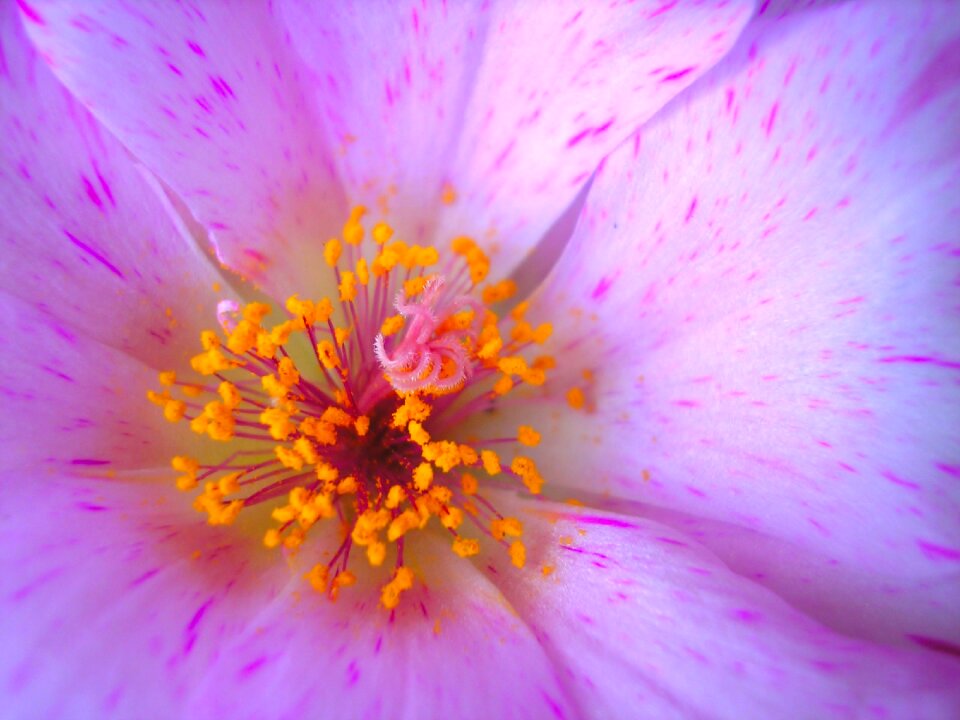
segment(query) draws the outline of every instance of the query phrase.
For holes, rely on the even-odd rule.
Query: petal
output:
[[[34,474],[71,470],[100,470],[167,465],[175,451],[192,452],[197,440],[181,436],[191,434],[164,421],[162,411],[146,402],[145,391],[156,384],[156,371],[134,359],[75,330],[70,325],[18,299],[4,296],[0,319],[0,350],[4,359],[0,366],[0,395],[4,407],[0,419],[0,469],[13,469]]]
[[[258,542],[238,540],[234,527],[228,531],[207,527],[167,483],[141,474],[130,481],[23,474],[3,477],[5,490],[0,506],[5,521],[0,525],[0,603],[0,628],[6,641],[0,657],[0,683],[3,687],[5,712],[13,717],[186,717],[181,708],[187,695],[219,653],[224,640],[255,621],[256,614],[285,592],[290,577],[282,563],[257,551]]]
[[[290,570],[279,554],[265,550],[235,527],[223,531],[208,527],[177,510],[188,506],[163,485],[73,479],[45,481],[47,503],[31,516],[12,514],[0,527],[0,596],[3,600],[0,628],[13,645],[0,655],[0,681],[14,716],[223,718],[290,717],[487,717],[522,718],[572,714],[552,667],[536,641],[482,575],[437,542],[413,548],[414,566],[428,586],[412,590],[393,616],[377,606],[377,583],[349,587],[335,604],[313,592],[302,579],[305,548]],[[2,511],[21,506],[7,496]],[[53,536],[46,521],[57,518],[58,530]]]
[[[845,638],[809,620],[773,594],[730,572],[712,553],[681,533],[644,519],[582,511],[551,503],[524,503],[529,567],[520,573],[502,561],[495,562],[495,582],[564,673],[564,681],[584,717],[662,717],[759,718],[890,717],[953,718],[960,707],[960,663],[920,651],[900,651]]]
[[[67,93],[37,56],[22,29],[12,2],[0,8],[0,119],[0,193],[5,211],[0,216],[0,250],[3,256],[0,290],[33,306],[53,322],[79,332],[158,367],[170,366],[179,355],[177,346],[198,334],[204,314],[213,321],[216,303],[213,284],[222,278],[199,251],[171,210],[155,182],[139,172],[121,146]],[[20,363],[17,339],[13,334],[3,336],[11,353],[3,364]],[[67,361],[74,354],[68,350],[61,360]]]
[[[843,634],[883,643],[926,647],[960,655],[957,632],[960,621],[960,594],[956,574],[944,573],[928,576],[880,576],[857,563],[839,562],[831,555],[798,545],[782,538],[738,525],[640,504],[606,501],[604,506],[664,523],[692,537],[715,553],[730,569],[787,599],[792,606]]]
[[[539,299],[541,315],[556,320],[556,354],[569,374],[559,376],[558,403],[527,404],[526,413],[539,413],[553,452],[542,459],[548,478],[577,485],[581,491],[627,497],[744,526],[870,578],[877,593],[915,583],[948,582],[946,597],[958,598],[960,430],[960,326],[957,313],[959,145],[956,134],[960,14],[951,3],[849,2],[761,20],[706,82],[692,89],[607,163],[594,183],[579,230]],[[563,392],[575,384],[587,391],[587,413],[559,409]],[[580,370],[593,371],[595,382],[582,380]],[[816,591],[834,592],[827,582]]]
[[[332,604],[312,592],[295,605],[276,603],[258,617],[258,623],[223,646],[219,662],[211,667],[206,683],[198,688],[187,713],[190,717],[265,716],[361,718],[400,717],[512,718],[569,717],[573,715],[560,680],[539,644],[492,585],[469,563],[453,554],[445,542],[420,537],[404,550],[417,574],[417,585],[406,593],[394,615],[378,607],[378,584],[357,583]]]
[[[752,0],[681,3],[648,0],[625,7],[556,3],[530,7],[510,3],[407,5],[354,2],[331,7],[308,2],[285,2],[283,15],[298,51],[316,73],[316,102],[331,134],[331,144],[344,147],[339,170],[350,193],[373,202],[381,193],[400,229],[409,237],[443,240],[467,232],[501,254],[500,272],[509,272],[576,195],[603,156],[672,97],[715,63],[732,45],[753,8]],[[457,195],[455,203],[441,203],[447,186]]]
[[[345,216],[328,157],[317,142],[315,124],[300,92],[298,62],[288,52],[265,3],[246,2],[236,6],[216,2],[188,8],[123,3],[118,0],[101,3],[35,3],[22,13],[26,27],[59,77],[123,143],[183,199],[198,220],[208,229],[221,260],[248,277],[260,282],[277,298],[311,289],[316,281],[312,268],[322,260],[322,241]]]

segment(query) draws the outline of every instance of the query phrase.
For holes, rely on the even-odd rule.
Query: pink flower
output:
[[[0,195],[3,199],[3,489],[0,495],[0,686],[5,716],[17,718],[770,717],[957,717],[960,706],[960,623],[958,221],[960,214],[960,11],[949,0],[818,2],[651,0],[632,6],[316,3],[236,4],[47,3],[19,0],[0,7]],[[503,397],[495,412],[471,416],[465,430],[483,437],[511,437],[528,420],[544,437],[534,452],[550,499],[491,489],[490,498],[524,522],[527,562],[522,570],[494,548],[468,560],[451,553],[442,530],[420,533],[409,550],[417,580],[393,613],[378,607],[381,581],[362,579],[333,603],[303,582],[302,552],[288,563],[262,546],[263,518],[210,528],[173,486],[168,460],[195,437],[168,423],[142,398],[160,370],[183,366],[223,299],[251,298],[251,279],[271,298],[319,294],[325,239],[340,229],[350,204],[388,195],[390,223],[413,242],[472,235],[490,252],[495,277],[512,274],[532,299],[529,314],[552,321],[555,367],[542,390]],[[424,343],[403,346],[410,353],[454,350]]]

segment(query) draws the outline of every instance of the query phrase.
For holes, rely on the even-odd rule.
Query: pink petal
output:
[[[902,651],[853,640],[821,627],[768,591],[730,572],[711,552],[682,534],[649,520],[577,510],[550,503],[527,503],[525,510],[529,567],[520,573],[501,560],[491,576],[561,670],[563,681],[583,717],[653,717],[768,718],[886,717],[951,718],[960,710],[960,663],[920,651]],[[554,571],[545,576],[538,570],[544,566]]]
[[[179,8],[114,1],[91,6],[82,2],[29,4],[22,12],[24,24],[59,77],[126,146],[179,195],[209,232],[221,259],[255,281],[269,280],[268,289],[276,296],[309,291],[316,282],[315,264],[321,262],[322,240],[340,226],[344,212],[328,156],[316,137],[315,124],[301,94],[298,63],[290,54],[265,3],[244,2],[237,6],[215,3]]]
[[[682,531],[710,549],[735,572],[775,592],[796,608],[841,633],[882,643],[925,647],[960,655],[957,630],[960,625],[960,592],[955,578],[947,573],[927,576],[917,575],[881,576],[857,563],[838,562],[832,555],[801,547],[788,540],[734,524],[631,503],[605,502],[606,506],[667,524]]]
[[[275,603],[259,614],[256,624],[226,643],[202,686],[197,688],[188,716],[219,718],[247,713],[253,717],[275,716],[278,706],[290,717],[379,718],[383,717],[530,718],[575,716],[555,667],[533,636],[491,584],[471,564],[451,553],[447,540],[423,539],[405,551],[425,587],[419,585],[407,592],[393,617],[378,606],[377,584],[355,586],[334,603],[310,593],[295,605]]]
[[[54,471],[102,471],[121,468],[169,467],[169,459],[176,451],[191,452],[196,444],[182,426],[175,428],[165,421],[160,409],[147,403],[145,391],[156,386],[156,371],[123,353],[80,332],[67,323],[17,298],[5,297],[0,317],[0,399],[4,411],[0,415],[0,468],[41,476]]]
[[[540,297],[541,315],[556,321],[556,353],[567,373],[557,393],[579,384],[596,410],[590,415],[544,405],[541,423],[558,450],[542,459],[547,476],[591,492],[631,498],[746,527],[871,581],[875,594],[920,582],[941,584],[938,601],[960,606],[960,497],[960,421],[960,328],[957,302],[960,152],[955,123],[960,106],[960,14],[951,3],[847,3],[763,19],[705,83],[692,89],[607,163],[594,185],[577,236]],[[821,574],[815,592],[836,592]],[[596,372],[593,385],[579,378],[582,369]],[[953,642],[960,641],[960,624],[953,625]],[[895,602],[911,603],[908,592]]]
[[[235,530],[221,531],[207,526],[165,479],[137,476],[138,482],[24,474],[4,477],[3,514],[0,548],[0,628],[6,643],[0,659],[5,714],[11,717],[187,717],[179,708],[219,653],[224,639],[242,631],[269,602],[288,597],[289,572],[276,557],[267,558],[255,538],[239,539]]]
[[[343,148],[338,167],[350,194],[373,204],[382,194],[400,231],[409,238],[430,238],[436,230],[439,243],[467,232],[501,253],[500,272],[509,272],[575,196],[604,155],[671,98],[714,64],[731,47],[753,6],[752,0],[682,3],[648,0],[625,7],[551,2],[531,7],[506,3],[382,4],[373,9],[368,1],[332,6],[308,2],[285,2],[283,15],[298,51],[315,72],[315,98],[334,144]],[[459,197],[453,205],[441,205],[444,187],[449,184]]]
[[[181,358],[185,341],[194,342],[201,326],[211,324],[216,301],[212,284],[220,278],[169,208],[156,182],[140,173],[123,148],[64,90],[41,61],[26,38],[12,3],[0,9],[0,130],[0,197],[5,211],[0,216],[0,251],[3,257],[0,289],[36,309],[36,323],[51,323],[67,337],[79,332],[161,368]],[[37,364],[51,358],[25,358],[18,335],[3,335],[10,351],[3,363],[7,371],[24,360]],[[68,348],[60,360],[69,367],[75,353]],[[110,382],[110,367],[102,367],[104,382]]]
[[[122,718],[143,716],[204,718],[243,717],[541,717],[573,715],[554,670],[535,639],[492,587],[469,563],[454,556],[446,544],[429,541],[413,549],[414,566],[429,587],[411,590],[394,617],[377,606],[377,583],[352,587],[334,604],[312,592],[300,578],[309,549],[304,548],[291,570],[277,553],[263,549],[252,534],[244,538],[238,527],[220,531],[205,526],[167,486],[73,479],[45,481],[45,503],[31,515],[20,513],[0,527],[0,597],[4,598],[0,626],[8,645],[0,660],[7,712],[15,715]],[[23,508],[30,496],[20,495],[3,509]],[[58,531],[52,535],[47,522],[57,517]]]

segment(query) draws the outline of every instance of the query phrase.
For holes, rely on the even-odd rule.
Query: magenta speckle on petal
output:
[[[923,540],[917,540],[917,545],[923,553],[926,556],[932,560],[944,560],[952,562],[960,562],[960,548],[947,547]]]

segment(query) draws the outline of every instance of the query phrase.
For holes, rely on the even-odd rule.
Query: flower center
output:
[[[545,354],[528,363],[523,354],[550,336],[550,324],[534,327],[525,320],[525,302],[509,312],[510,332],[503,336],[500,317],[490,307],[513,296],[517,288],[509,279],[479,287],[489,273],[490,261],[473,240],[458,236],[445,257],[436,249],[393,240],[393,231],[385,222],[376,223],[365,243],[364,207],[354,208],[340,237],[326,242],[324,257],[338,289],[338,299],[301,300],[296,294],[285,301],[286,316],[269,324],[270,305],[222,301],[216,310],[221,332],[206,330],[201,335],[202,352],[190,360],[198,379],[182,380],[172,370],[160,373],[161,392],[147,392],[171,423],[188,419],[191,430],[223,445],[203,461],[180,454],[172,459],[180,491],[195,492],[194,506],[213,525],[231,525],[243,510],[269,503],[271,522],[263,534],[264,546],[296,555],[312,527],[323,520],[340,524],[342,541],[328,562],[315,563],[305,576],[315,589],[335,599],[340,589],[356,582],[350,563],[362,547],[367,564],[377,569],[391,560],[394,568],[381,588],[381,605],[393,610],[415,577],[403,559],[406,534],[438,527],[450,535],[452,552],[464,558],[480,553],[479,534],[502,546],[518,568],[526,564],[521,521],[501,515],[482,493],[481,484],[525,486],[530,493],[539,494],[543,481],[532,458],[516,453],[507,467],[501,463],[502,448],[538,445],[541,436],[530,426],[519,426],[515,436],[462,443],[442,438],[465,417],[494,407],[498,399],[522,385],[541,386],[555,360]]]

